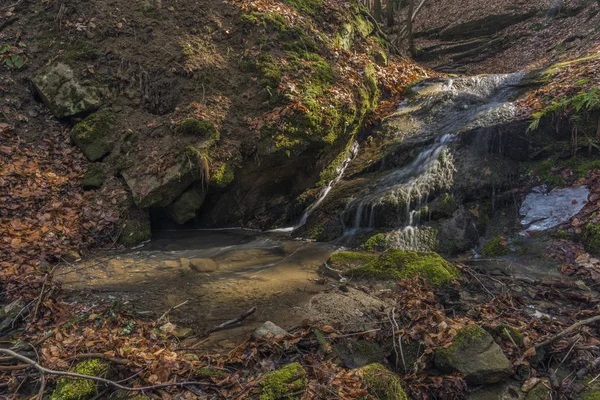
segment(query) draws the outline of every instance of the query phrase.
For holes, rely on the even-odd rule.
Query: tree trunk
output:
[[[394,0],[387,0],[387,11],[386,9],[387,17],[387,26],[389,27],[393,27],[395,22],[394,19]]]
[[[408,42],[409,52],[413,58],[416,54],[416,48],[414,40],[413,27],[413,21],[414,0],[409,0],[409,4],[408,9],[406,27],[407,25],[408,37]]]
[[[374,6],[373,15],[375,19],[378,23],[381,23],[382,21],[382,7],[381,0],[375,0],[374,2]]]

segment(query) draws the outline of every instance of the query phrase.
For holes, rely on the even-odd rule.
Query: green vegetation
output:
[[[222,376],[227,375],[227,372],[222,370],[211,368],[205,367],[201,367],[203,368],[200,368],[195,371],[195,375],[200,378],[205,378]]]
[[[89,41],[82,39],[78,39],[69,45],[65,51],[63,56],[66,62],[88,62],[93,61],[99,58],[99,54],[95,46]]]
[[[550,398],[551,390],[546,382],[540,382],[529,391],[526,397],[526,400],[546,400]]]
[[[430,210],[432,214],[439,214],[447,217],[451,216],[458,207],[455,201],[449,193],[445,193],[437,199],[431,206]]]
[[[371,252],[378,251],[384,251],[387,247],[388,240],[386,235],[382,233],[371,236],[361,247],[361,249],[367,251]]]
[[[260,396],[260,400],[295,399],[300,398],[306,386],[306,382],[305,378],[306,372],[302,366],[297,362],[295,362],[265,375],[260,384],[262,388],[262,392]]]
[[[283,0],[288,4],[293,7],[300,12],[304,12],[310,15],[315,15],[322,10],[324,4],[324,0]]]
[[[359,267],[350,270],[346,274],[356,278],[394,280],[401,280],[419,276],[423,278],[433,285],[439,285],[447,283],[458,277],[459,273],[455,267],[436,253],[430,252],[418,252],[392,249],[387,251],[380,256]]]
[[[90,161],[97,161],[109,153],[112,147],[112,142],[110,137],[115,125],[116,120],[113,114],[108,112],[99,112],[92,115],[75,125],[71,133],[71,139],[82,151]]]
[[[454,359],[456,353],[460,352],[461,348],[463,349],[468,348],[477,344],[484,338],[489,335],[484,329],[477,325],[469,325],[468,327],[462,328],[454,338],[450,346],[436,349],[436,365],[447,365],[452,364],[456,361]]]
[[[572,170],[572,175],[568,178],[574,180],[581,178],[586,178],[590,170],[600,169],[600,160],[592,158],[587,158],[578,156],[565,159],[561,159],[558,155],[556,155],[542,160],[525,164],[526,171],[533,172],[538,182],[549,184],[552,186],[566,186],[567,182],[562,174],[555,172],[565,169]],[[569,145],[565,142],[559,142],[555,144],[564,149],[567,149]]]
[[[332,254],[329,258],[328,263],[332,268],[337,269],[343,266],[349,267],[354,267],[363,265],[377,259],[378,255],[360,252],[346,251],[341,251]]]
[[[106,178],[103,170],[100,166],[93,165],[89,167],[87,172],[83,178],[82,185],[84,190],[88,190],[99,189],[103,184]]]
[[[587,251],[595,255],[600,255],[600,226],[598,223],[594,223],[590,222],[583,226],[581,238],[585,248]]]
[[[234,179],[234,169],[230,164],[224,163],[218,168],[214,171],[210,179],[211,184],[218,187],[223,188],[229,185]]]
[[[373,363],[361,368],[360,370],[363,381],[370,391],[377,399],[384,400],[408,400],[408,397],[402,387],[402,383],[399,377],[379,363]]]
[[[506,246],[502,244],[503,239],[500,237],[496,237],[486,242],[484,246],[481,251],[481,254],[490,257],[499,257],[507,255],[511,252]]]
[[[50,398],[52,400],[82,400],[87,398],[95,393],[97,384],[93,381],[88,379],[83,379],[64,377],[58,380],[57,386]],[[99,377],[106,377],[109,370],[108,365],[97,359],[90,359],[80,363],[71,371],[80,374]]]
[[[542,118],[553,115],[561,115],[570,112],[578,113],[583,112],[588,112],[600,110],[600,89],[594,87],[585,92],[581,92],[570,97],[563,97],[553,101],[550,105],[532,115],[532,121],[529,126],[528,131],[537,130],[542,119]]]
[[[209,138],[213,140],[218,140],[220,136],[219,133],[212,123],[203,120],[199,120],[195,118],[188,118],[180,123],[179,128],[180,132],[184,134],[196,136]]]

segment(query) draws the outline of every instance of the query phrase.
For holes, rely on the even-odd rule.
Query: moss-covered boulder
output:
[[[219,188],[223,188],[229,185],[233,181],[235,176],[234,169],[231,165],[227,164],[223,164],[217,168],[212,174],[210,178],[210,183],[211,185]]]
[[[590,222],[585,225],[582,229],[582,233],[581,238],[586,250],[592,254],[596,255],[600,255],[600,224]]]
[[[490,384],[502,381],[509,377],[512,373],[511,364],[501,349],[494,341],[491,335],[482,328],[476,325],[471,325],[460,330],[449,347],[437,349],[435,355],[435,364],[437,368],[446,373],[458,372],[464,375],[466,382],[473,384]]]
[[[260,400],[295,399],[301,398],[306,388],[306,371],[299,363],[295,362],[265,375],[260,384],[261,389]]]
[[[134,200],[139,207],[145,208],[154,206],[161,207],[166,207],[180,196],[195,182],[201,182],[206,180],[208,169],[206,158],[196,151],[186,149],[180,157],[178,162],[167,168],[160,174],[148,174],[145,168],[141,168],[136,166],[123,172],[122,174],[127,184],[131,190]]]
[[[188,135],[197,137],[201,137],[214,140],[218,140],[220,135],[218,131],[213,124],[207,121],[201,120],[194,118],[188,118],[181,122],[178,129],[182,133]]]
[[[367,387],[370,393],[380,400],[409,400],[402,386],[402,383],[398,376],[380,364],[375,363],[363,367],[359,370],[362,380]]]
[[[397,280],[408,279],[417,276],[424,278],[430,283],[434,285],[440,285],[451,281],[459,276],[458,270],[450,263],[445,260],[436,253],[430,252],[419,252],[391,249],[378,256],[367,253],[356,253],[348,252],[336,253],[331,256],[335,259],[347,260],[345,275],[354,278],[388,280]],[[350,268],[355,265],[359,265],[358,267]],[[361,260],[366,260],[366,262],[361,262]]]
[[[500,237],[496,237],[487,241],[484,246],[481,250],[481,254],[490,257],[499,257],[507,255],[511,252],[510,251],[503,242],[503,239]]]
[[[101,188],[106,178],[105,174],[102,168],[96,165],[91,165],[83,178],[82,185],[84,190],[92,190]]]
[[[429,211],[433,219],[443,218],[450,217],[456,211],[458,207],[456,202],[449,193],[445,193],[432,202],[429,207]]]
[[[374,251],[385,251],[388,247],[388,239],[385,233],[379,233],[370,237],[365,241],[361,247],[362,250],[373,252]]]
[[[112,134],[115,126],[115,119],[114,115],[108,112],[100,112],[90,116],[77,124],[71,132],[71,139],[76,146],[83,152],[90,161],[96,161],[109,154],[112,148],[113,144]]]
[[[119,238],[120,243],[127,247],[133,247],[151,239],[151,225],[147,212],[132,205],[129,209],[122,225],[122,229]]]
[[[73,70],[66,64],[58,63],[51,66],[43,71],[33,79],[33,85],[41,99],[57,118],[63,118],[70,117],[85,113],[92,112],[100,107],[101,101],[97,95],[97,91],[95,88],[82,86],[76,79]]]
[[[96,392],[97,386],[97,382],[87,379],[80,379],[67,377],[59,378],[56,388],[50,396],[50,400],[81,400],[89,398]],[[109,369],[108,365],[97,359],[90,359],[80,363],[71,371],[76,373],[86,375],[98,377],[106,377],[108,373]]]
[[[178,224],[183,224],[194,218],[196,216],[196,212],[199,210],[203,203],[207,193],[204,182],[196,182],[187,190],[170,204],[166,209],[169,216]]]

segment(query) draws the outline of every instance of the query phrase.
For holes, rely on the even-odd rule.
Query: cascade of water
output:
[[[300,220],[294,229],[297,229],[305,225],[307,221],[309,216],[321,205],[333,188],[343,177],[346,170],[352,161],[356,156],[358,154],[359,146],[357,142],[354,142],[351,147],[347,158],[343,161],[342,165],[337,168],[336,171],[337,174],[335,178],[330,181],[327,185],[320,193],[316,201],[309,206],[304,212]]]
[[[522,79],[522,74],[511,75],[493,75],[451,79],[432,85],[422,85],[416,89],[423,94],[416,106],[408,107],[405,102],[400,105],[399,110],[414,114],[410,118],[421,118],[422,122],[420,132],[428,137],[437,136],[435,142],[422,150],[409,165],[396,169],[377,181],[373,187],[359,198],[350,201],[342,215],[342,221],[347,220],[343,215],[354,212],[351,226],[345,228],[346,234],[353,234],[362,229],[375,229],[378,205],[395,203],[399,207],[404,207],[404,211],[400,211],[396,230],[387,237],[398,248],[418,250],[424,250],[422,243],[429,240],[432,233],[419,227],[424,209],[433,193],[451,189],[454,174],[453,157],[449,149],[450,142],[462,131],[482,127],[492,126],[514,115],[516,109],[507,100],[512,87]],[[418,116],[419,102],[424,109],[429,109],[425,118]]]

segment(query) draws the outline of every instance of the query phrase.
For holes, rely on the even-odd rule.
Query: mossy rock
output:
[[[129,209],[128,215],[123,224],[121,233],[119,237],[119,242],[127,247],[133,247],[151,239],[151,224],[147,212],[134,206]]]
[[[499,257],[509,255],[510,251],[506,246],[502,244],[503,239],[500,237],[496,237],[486,242],[481,251],[481,254],[490,257]]]
[[[379,363],[374,363],[363,367],[359,370],[362,377],[362,380],[367,387],[370,393],[380,400],[409,400],[402,386],[402,383],[399,377]]]
[[[551,394],[552,390],[550,388],[550,382],[546,381],[541,381],[532,388],[527,394],[525,400],[551,400]]]
[[[59,378],[56,388],[50,396],[50,400],[82,400],[88,398],[96,392],[97,386],[97,382],[87,379],[80,379],[67,377]],[[80,363],[71,371],[80,374],[99,377],[107,377],[109,370],[108,365],[97,359],[90,359]]]
[[[450,263],[445,260],[437,253],[429,252],[418,252],[392,249],[387,251],[378,257],[373,259],[361,266],[347,271],[345,275],[355,278],[387,280],[400,280],[412,278],[419,275],[433,285],[439,285],[447,283],[455,279],[459,276],[458,270]]]
[[[598,223],[594,223],[590,222],[585,225],[582,230],[581,240],[586,250],[587,251],[594,255],[600,255],[600,226]]]
[[[445,193],[436,199],[429,207],[429,211],[433,219],[439,218],[450,217],[457,210],[458,206],[456,202],[449,193]]]
[[[230,164],[223,164],[213,172],[212,176],[210,178],[210,184],[216,187],[223,188],[227,186],[234,180],[235,176],[234,168]]]
[[[367,251],[371,252],[378,251],[383,251],[387,249],[388,245],[388,240],[386,234],[380,233],[372,236],[368,239],[365,242],[361,247],[361,249]]]
[[[92,190],[101,188],[106,178],[105,174],[102,168],[95,165],[91,165],[83,178],[82,185],[84,190]]]
[[[449,347],[435,349],[435,366],[444,373],[458,372],[464,375],[466,382],[473,384],[490,384],[499,382],[507,378],[512,372],[511,364],[501,349],[494,341],[491,335],[478,325],[471,325],[460,330]]]
[[[112,150],[113,141],[111,137],[115,126],[115,118],[113,114],[108,112],[99,112],[90,116],[77,124],[73,129],[71,133],[71,139],[80,149],[90,161],[95,161],[99,160],[108,154]]]
[[[220,136],[219,132],[217,130],[212,123],[194,118],[188,118],[181,122],[178,128],[181,133],[188,135],[199,137],[203,137],[208,138],[214,140],[218,140]]]
[[[306,388],[306,371],[298,362],[294,362],[279,369],[266,374],[260,383],[261,391],[260,400],[295,399],[301,398]]]
[[[332,254],[326,264],[328,268],[322,269],[322,272],[327,275],[331,275],[327,272],[334,270],[335,274],[330,276],[337,278],[337,273],[346,273],[355,268],[359,267],[377,259],[379,255],[365,252],[351,251],[341,251]]]

